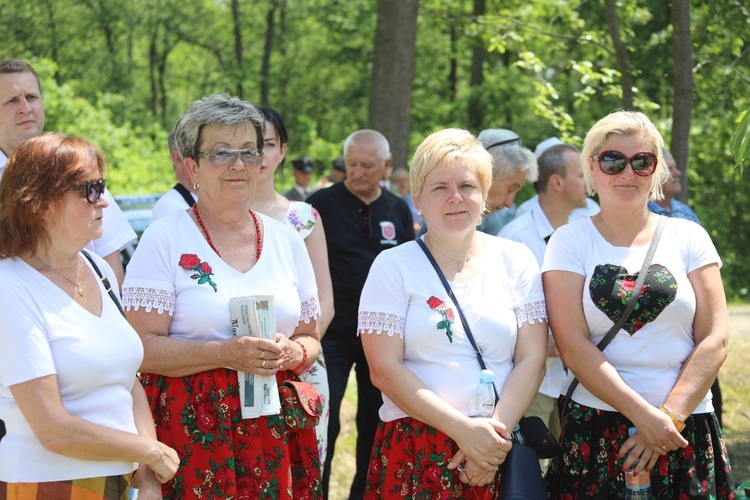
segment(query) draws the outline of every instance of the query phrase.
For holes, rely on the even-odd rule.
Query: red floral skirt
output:
[[[446,469],[450,459],[458,450],[455,442],[445,434],[422,422],[411,418],[403,418],[389,422],[380,422],[375,439],[368,472],[364,498],[368,500],[387,499],[453,499],[478,500],[499,498],[500,486],[500,474],[496,475],[495,481],[484,487],[471,487],[460,481],[458,471]]]
[[[278,415],[264,416],[254,419],[242,419],[236,371],[222,368],[183,377],[169,377],[143,373],[141,377],[155,421],[158,439],[176,450],[181,460],[177,475],[162,487],[164,499],[199,498],[266,499],[322,499],[322,490],[317,443],[314,429],[287,431],[282,419]],[[291,375],[286,372],[279,372],[276,379],[280,383]]]

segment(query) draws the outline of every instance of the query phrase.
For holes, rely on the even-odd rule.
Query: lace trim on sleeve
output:
[[[379,334],[385,332],[390,336],[392,336],[397,333],[401,339],[405,338],[403,332],[405,321],[404,317],[388,313],[364,311],[360,311],[358,317],[358,335],[375,333]]]
[[[132,309],[137,311],[140,307],[144,307],[147,313],[156,308],[157,313],[161,315],[166,311],[172,317],[174,313],[175,303],[175,298],[174,293],[150,288],[136,287],[123,287],[122,296],[122,304],[124,309],[128,310]]]
[[[307,324],[312,319],[318,318],[320,316],[321,312],[319,301],[317,295],[310,299],[302,302],[301,305],[301,309],[299,321],[303,321]]]
[[[547,319],[546,303],[543,299],[535,302],[527,303],[515,309],[515,313],[517,321],[517,325],[519,328],[526,322],[533,324],[536,322],[546,321]]]

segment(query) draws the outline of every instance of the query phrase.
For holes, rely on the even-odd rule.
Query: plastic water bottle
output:
[[[482,417],[489,418],[494,414],[495,404],[495,395],[493,386],[494,372],[490,370],[482,370],[479,382],[471,398],[469,406],[469,416],[474,417]]]
[[[634,474],[634,470],[632,468],[625,471],[625,491],[624,500],[653,500],[653,495],[650,482],[650,473],[642,470],[636,477]],[[628,430],[629,436],[633,436],[636,432],[636,428],[631,426]]]

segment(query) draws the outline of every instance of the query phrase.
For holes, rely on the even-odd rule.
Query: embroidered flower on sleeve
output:
[[[213,274],[211,266],[206,262],[202,262],[198,256],[194,254],[182,254],[179,262],[179,266],[188,271],[195,271],[195,274],[191,274],[191,278],[198,281],[198,284],[203,284],[208,283],[217,293],[217,285],[210,279]]]
[[[436,311],[441,314],[443,320],[437,323],[437,328],[440,330],[445,330],[449,341],[452,343],[452,337],[453,333],[451,327],[453,325],[455,317],[452,309],[447,307],[444,301],[432,295],[427,301],[427,303],[431,309]]]

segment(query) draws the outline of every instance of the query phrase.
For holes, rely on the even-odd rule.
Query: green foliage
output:
[[[730,144],[730,148],[738,164],[740,165],[750,158],[750,108],[740,113],[740,114],[736,121],[738,125],[732,137]]]
[[[261,100],[262,62],[269,18],[274,24],[268,72],[268,100],[286,119],[290,138],[288,158],[307,153],[316,160],[316,176],[325,175],[348,133],[368,125],[368,103],[377,2],[370,0],[263,0],[239,3],[239,22],[235,23],[229,0],[131,0],[41,0],[37,2],[0,1],[0,8],[9,22],[0,33],[0,57],[32,59],[42,77],[49,129],[87,136],[103,148],[111,161],[110,183],[115,193],[163,192],[174,182],[164,142],[166,133],[191,102],[208,93],[226,91],[254,102]],[[579,145],[591,124],[622,104],[621,71],[618,67],[602,2],[591,0],[486,0],[486,15],[473,17],[474,0],[420,0],[410,142],[412,149],[428,134],[444,127],[466,127],[469,105],[476,97],[482,106],[479,127],[513,128],[530,148],[551,135]],[[691,6],[694,94],[688,170],[689,200],[713,238],[725,264],[722,271],[730,298],[748,297],[750,233],[744,230],[750,210],[750,195],[746,195],[747,173],[735,167],[750,157],[750,113],[740,113],[750,108],[747,26],[750,13],[740,0],[692,1]],[[617,0],[617,14],[634,81],[635,108],[647,113],[670,143],[674,94],[674,51],[672,46],[671,3],[660,0]],[[481,86],[470,85],[473,49],[478,43],[486,49]],[[292,184],[288,168],[279,170],[279,188]],[[235,46],[235,25],[239,26],[241,57]],[[518,197],[519,203],[532,193],[528,187]]]

